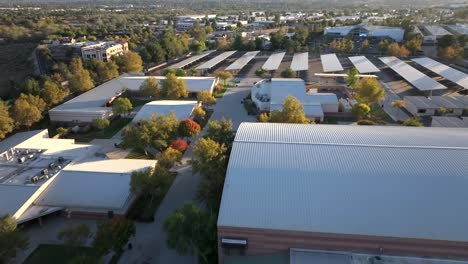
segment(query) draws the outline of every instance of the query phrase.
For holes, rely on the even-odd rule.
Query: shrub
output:
[[[201,128],[199,124],[191,119],[183,119],[179,124],[178,132],[181,137],[193,137],[199,134],[201,130]]]
[[[110,121],[108,119],[102,118],[98,118],[93,121],[93,125],[100,130],[101,130],[108,127],[110,125]]]
[[[376,123],[372,121],[367,119],[362,119],[364,120],[360,120],[356,123],[359,125],[376,125]]]
[[[414,118],[410,118],[406,119],[403,123],[405,126],[422,127],[423,125],[418,119],[413,117]]]
[[[185,152],[189,145],[188,145],[187,141],[186,141],[182,139],[177,139],[171,143],[170,147],[183,153],[184,152]]]
[[[269,117],[267,113],[261,113],[258,117],[258,122],[267,122],[269,121]]]

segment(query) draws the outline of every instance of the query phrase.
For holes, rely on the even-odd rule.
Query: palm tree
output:
[[[406,105],[404,100],[395,100],[391,103],[392,107],[394,107],[400,110],[399,112],[398,110],[397,115],[397,122],[399,118],[399,114],[402,108],[406,107],[404,106]]]

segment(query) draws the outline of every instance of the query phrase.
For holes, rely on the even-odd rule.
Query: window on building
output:
[[[418,113],[423,114],[421,113],[426,113],[426,109],[418,109]]]

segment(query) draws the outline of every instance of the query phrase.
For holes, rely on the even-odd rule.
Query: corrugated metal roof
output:
[[[425,68],[443,77],[448,80],[449,80],[466,89],[468,89],[468,75],[460,71],[438,62],[429,58],[425,57],[423,58],[417,58],[412,60]]]
[[[321,55],[321,59],[323,70],[323,72],[333,72],[342,71],[344,70],[339,60],[336,55],[337,54],[323,54],[325,55]]]
[[[420,109],[423,108],[427,109],[429,108],[434,109],[439,108],[439,105],[438,105],[434,102],[428,98],[424,96],[405,96],[404,99],[404,101],[409,102],[415,106]]]
[[[278,52],[280,53],[275,53],[270,55],[270,56],[267,60],[262,67],[265,70],[271,71],[276,70],[278,69],[286,53],[284,52]]]
[[[439,83],[406,63],[395,57],[391,56],[392,57],[380,57],[379,59],[394,71],[410,83],[415,87],[421,91],[438,90],[443,89],[447,89],[447,87]]]
[[[156,113],[164,115],[167,115],[172,112],[177,116],[179,120],[185,119],[190,117],[194,108],[198,105],[197,101],[168,100],[162,100],[160,101],[153,101],[148,103],[143,106],[133,119],[133,122],[137,122],[143,119],[145,120],[149,120],[150,116]]]
[[[308,69],[308,52],[303,52],[305,53],[295,53],[292,60],[290,68],[294,71],[307,71]]]
[[[204,63],[196,68],[198,70],[203,70],[210,69],[217,65],[221,62],[223,61],[234,54],[237,51],[227,51]]]
[[[364,56],[352,56],[354,57],[349,57],[349,59],[360,73],[362,74],[367,73],[371,73],[380,72],[380,70],[371,62]]]
[[[458,241],[468,241],[466,202],[468,198],[468,129],[456,129],[421,128],[377,126],[372,127],[320,125],[244,123],[238,129],[229,162],[218,221],[218,226],[227,226],[332,233]]]
[[[432,117],[431,126],[434,127],[453,127],[464,128],[468,128],[468,118],[464,117],[446,116],[434,116]]]
[[[248,64],[260,51],[253,51],[245,53],[242,57],[239,58],[226,68],[225,70],[240,70]]]

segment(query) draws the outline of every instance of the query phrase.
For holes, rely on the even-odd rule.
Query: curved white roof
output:
[[[217,226],[238,227],[377,236],[456,241],[468,241],[466,202],[468,198],[468,166],[468,129],[394,127],[384,126],[367,127],[356,126],[280,124],[263,123],[242,123],[237,131],[229,162],[222,198]]]

